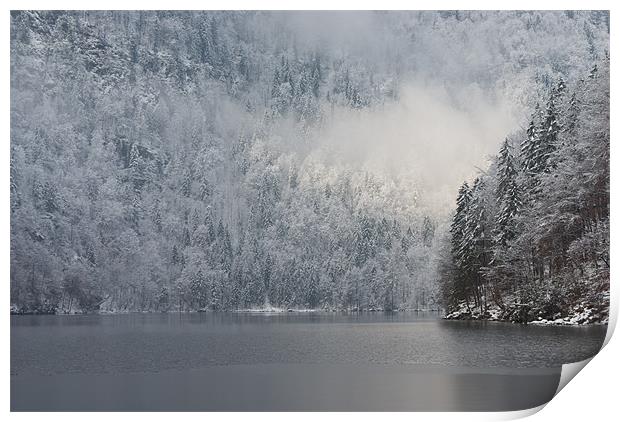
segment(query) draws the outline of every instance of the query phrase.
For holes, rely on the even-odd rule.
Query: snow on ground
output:
[[[535,325],[574,325],[597,324],[608,324],[608,311],[604,308],[598,308],[589,306],[585,303],[581,303],[574,306],[570,309],[567,316],[554,315],[554,318],[532,317],[535,311],[526,308],[527,313],[520,313],[520,308],[525,305],[516,305],[508,306],[503,310],[495,305],[488,308],[486,312],[482,313],[479,309],[468,308],[464,302],[457,309],[445,315],[443,319],[458,320],[478,320],[520,322],[526,322],[520,320],[525,315],[528,323]]]

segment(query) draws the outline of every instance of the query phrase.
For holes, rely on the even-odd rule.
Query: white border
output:
[[[414,2],[402,0],[389,0],[375,1],[361,0],[357,1],[303,0],[294,1],[278,0],[211,0],[207,1],[189,0],[177,0],[173,2],[160,1],[112,0],[105,1],[95,0],[87,2],[75,0],[57,0],[52,2],[39,0],[5,1],[9,9],[45,9],[126,10],[140,9],[153,10],[253,10],[257,9],[276,10],[356,10],[360,9],[373,10],[451,10],[455,9],[484,10],[609,10],[613,2],[602,0],[592,0],[587,2],[576,0],[553,1],[549,0],[524,0],[520,1],[508,0],[497,2],[486,0],[471,0],[466,2],[451,0],[418,0]]]
[[[9,217],[9,141],[10,137],[9,120],[9,65],[9,9],[110,9],[124,10],[139,9],[296,9],[301,10],[342,9],[414,9],[430,10],[453,9],[542,9],[547,10],[594,9],[611,10],[611,47],[615,45],[615,29],[619,21],[611,1],[580,1],[574,0],[556,1],[530,0],[493,2],[480,0],[464,2],[441,0],[420,0],[415,2],[396,0],[343,2],[319,0],[307,1],[264,0],[260,1],[216,0],[205,1],[187,0],[177,0],[173,2],[112,0],[104,1],[57,1],[51,2],[26,0],[14,1],[8,0],[0,24],[2,36],[1,53],[6,60],[0,71],[3,79],[1,102],[3,110],[1,118],[5,141],[0,151],[3,170],[0,174],[0,206],[2,218],[0,226],[0,235],[4,240],[1,245],[0,266],[2,271],[4,312],[0,312],[2,338],[9,340],[9,240],[10,236]],[[511,419],[533,414],[532,420],[560,420],[564,421],[601,420],[617,415],[620,408],[617,397],[619,348],[617,339],[608,339],[608,344],[567,387],[542,410],[538,409],[518,412],[490,413],[395,413],[388,415],[390,419],[409,421],[412,417],[427,420],[452,421],[456,419],[466,421],[496,420]],[[371,414],[314,413],[255,413],[200,414],[190,413],[170,415],[166,413],[155,413],[135,415],[130,413],[117,413],[113,415],[102,413],[51,413],[45,414],[13,413],[9,416],[15,420],[36,420],[64,421],[82,420],[103,421],[111,417],[132,420],[146,418],[155,421],[177,417],[187,421],[207,418],[246,419],[277,421],[308,421],[317,418],[332,420],[369,420],[387,416]],[[9,342],[5,341],[1,350],[4,381],[0,386],[2,407],[8,414],[10,406],[10,353]],[[617,185],[617,154],[612,146],[612,187]],[[618,316],[618,295],[614,284],[612,288],[612,314]],[[612,226],[611,240],[613,252],[618,237],[616,227]],[[614,117],[618,108],[612,99],[611,127],[614,134]],[[616,65],[612,64],[612,91],[617,78]],[[612,215],[617,206],[616,196],[612,195],[611,202]],[[609,335],[615,325],[615,318],[611,319]],[[613,269],[617,261],[612,253]]]

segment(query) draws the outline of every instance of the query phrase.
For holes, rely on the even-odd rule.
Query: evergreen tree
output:
[[[531,177],[538,172],[538,157],[542,135],[539,127],[541,118],[540,114],[539,105],[537,104],[534,112],[532,115],[526,134],[526,138],[521,145],[521,164],[523,173],[529,177]]]
[[[423,220],[422,227],[422,240],[425,247],[431,247],[432,245],[435,234],[435,225],[431,219],[426,215]]]
[[[468,221],[469,208],[471,199],[471,190],[467,182],[464,182],[459,189],[457,199],[457,207],[451,224],[450,231],[452,238],[452,254],[458,267],[461,267],[465,265],[462,246],[463,244]]]
[[[520,189],[517,178],[518,174],[514,161],[509,140],[507,138],[501,147],[498,159],[498,182],[496,192],[496,199],[498,204],[499,212],[496,217],[495,226],[495,230],[496,242],[501,246],[505,247],[509,241],[513,239],[516,235],[515,218],[520,211],[522,206]]]

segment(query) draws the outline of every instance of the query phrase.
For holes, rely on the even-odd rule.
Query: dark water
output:
[[[16,410],[514,410],[536,406],[549,400],[557,389],[561,364],[588,359],[600,350],[607,327],[546,327],[487,322],[444,321],[432,314],[423,315],[414,313],[345,315],[339,314],[208,314],[154,314],[55,316],[11,316],[11,409]]]

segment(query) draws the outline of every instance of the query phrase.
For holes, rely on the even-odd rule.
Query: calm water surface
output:
[[[392,314],[374,313],[356,315],[308,313],[256,314],[204,313],[200,314],[168,314],[11,316],[11,406],[13,410],[513,410],[536,406],[549,400],[557,388],[561,364],[587,359],[598,352],[605,336],[606,326],[572,327],[541,327],[489,322],[443,321],[435,314],[401,313]]]

